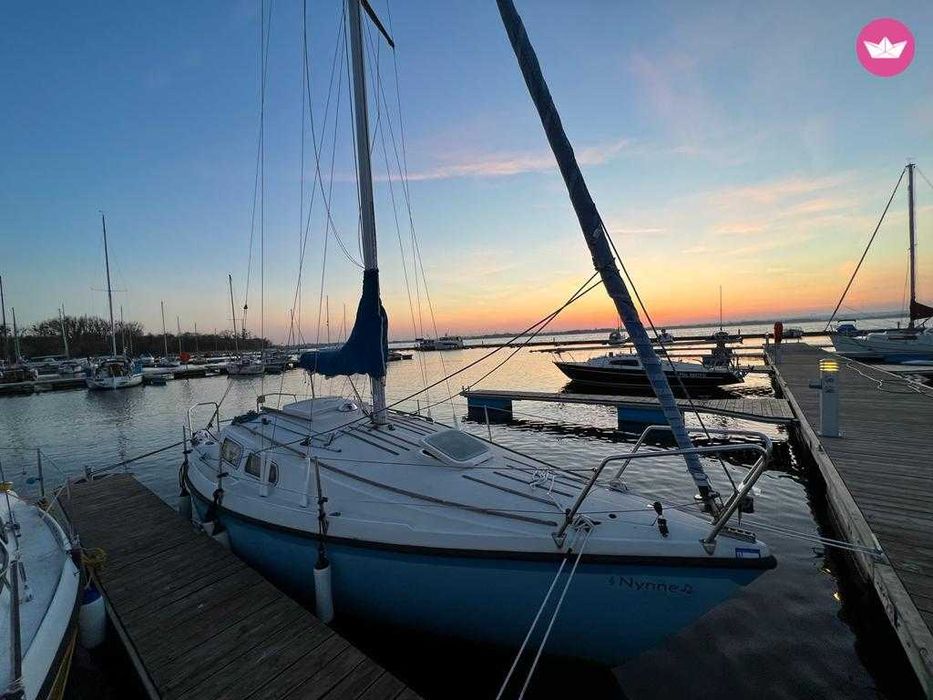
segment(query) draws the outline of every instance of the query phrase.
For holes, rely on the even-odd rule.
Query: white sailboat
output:
[[[99,361],[94,369],[85,378],[86,387],[91,390],[111,390],[141,385],[143,381],[142,366],[137,362],[132,361],[124,355],[117,355],[115,327],[113,309],[108,247],[105,218],[102,212],[102,222],[106,272],[112,355]]]
[[[719,450],[748,449],[750,445],[695,447],[690,440],[658,360],[621,277],[520,20],[510,0],[499,0],[500,11],[566,182],[593,257],[661,403],[678,447],[672,451],[628,453],[567,470],[386,404],[387,317],[380,301],[361,18],[361,0],[347,0],[353,79],[364,276],[354,329],[342,348],[303,353],[300,366],[326,376],[369,374],[372,404],[333,396],[308,399],[236,417],[227,427],[194,431],[181,476],[199,519],[215,532],[225,530],[234,551],[282,586],[340,614],[517,649],[557,579],[568,584],[564,605],[548,639],[547,652],[613,664],[655,645],[740,590],[776,563],[767,545],[748,532],[730,527],[728,522],[764,468],[771,446],[766,436],[752,447],[761,457],[728,500],[718,498],[701,466],[700,455]],[[682,455],[711,517],[663,506],[626,489],[620,477],[628,462],[660,456]],[[619,465],[610,481],[600,478],[610,464]]]
[[[71,557],[72,543],[59,525],[47,512],[19,497],[5,481],[0,499],[0,526],[3,534],[0,540],[0,640],[0,687],[3,691],[2,697],[28,700],[63,697],[77,634],[77,622],[81,588],[80,574]]]
[[[907,163],[906,170],[908,177],[908,227],[909,249],[909,322],[907,328],[869,333],[864,337],[855,337],[849,333],[836,332],[831,335],[834,346],[839,353],[847,356],[881,360],[892,363],[919,363],[933,362],[933,327],[925,327],[925,322],[933,316],[933,307],[917,302],[915,213],[914,194],[914,175],[915,163]],[[924,322],[918,325],[918,321]]]
[[[265,363],[260,359],[246,354],[239,357],[238,342],[238,332],[236,322],[236,313],[234,303],[232,284],[232,275],[228,274],[228,278],[233,326],[234,349],[237,356],[223,366],[228,376],[243,377],[258,376],[264,374],[265,370]]]

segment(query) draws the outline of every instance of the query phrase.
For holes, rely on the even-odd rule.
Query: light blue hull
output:
[[[332,584],[336,615],[347,614],[363,619],[515,649],[519,647],[559,566],[559,562],[475,557],[457,557],[354,546],[330,542],[326,551],[332,567]],[[656,645],[726,599],[761,574],[763,569],[623,564],[584,563],[579,566],[546,647],[549,653],[584,659],[612,666]],[[317,557],[317,542],[310,538],[240,519],[224,511],[219,519],[227,529],[234,552],[296,597],[313,600],[313,567]],[[204,518],[207,504],[196,497],[193,502],[199,515]],[[549,617],[550,607],[538,625],[543,630]],[[561,579],[552,597],[555,601],[565,579]]]

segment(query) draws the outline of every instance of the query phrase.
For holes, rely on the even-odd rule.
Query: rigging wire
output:
[[[906,166],[902,171],[873,232],[870,237],[866,246],[830,318],[827,322],[824,328],[824,332],[828,330],[854,281],[882,224],[892,202],[907,170]]]

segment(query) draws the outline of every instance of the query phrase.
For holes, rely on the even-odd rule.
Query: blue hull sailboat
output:
[[[499,0],[499,9],[567,186],[596,266],[661,404],[677,449],[635,451],[566,469],[385,404],[388,319],[380,301],[361,19],[361,0],[347,0],[353,80],[364,276],[356,322],[344,346],[305,353],[299,361],[304,370],[326,376],[370,375],[372,403],[338,397],[316,397],[273,408],[261,397],[260,410],[237,417],[226,427],[190,430],[190,458],[182,465],[181,480],[205,529],[227,539],[236,553],[292,592],[315,601],[325,620],[332,613],[520,650],[540,618],[552,620],[545,651],[612,665],[655,645],[739,591],[776,563],[765,542],[728,524],[766,465],[771,443],[697,447],[692,443],[659,361],[621,277],[596,207],[590,198],[519,17],[510,0]],[[703,503],[692,512],[671,508],[628,490],[621,477],[630,461],[682,455]],[[719,498],[703,469],[701,456],[731,449],[755,450],[760,457],[729,498]]]

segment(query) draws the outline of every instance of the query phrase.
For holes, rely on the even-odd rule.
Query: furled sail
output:
[[[693,447],[669,384],[613,256],[600,215],[589,192],[564,129],[522,21],[511,0],[497,0],[499,11],[531,97],[535,105],[564,180],[595,266],[609,295],[612,299],[639,356],[679,448],[688,449]],[[696,454],[686,454],[685,459],[689,471],[705,501],[712,506],[710,482]]]
[[[364,270],[362,293],[358,307],[355,322],[347,341],[339,349],[315,350],[303,353],[299,359],[299,366],[311,372],[322,374],[328,377],[358,374],[366,374],[374,378],[381,378],[385,376],[388,353],[387,336],[388,321],[386,312],[380,301],[378,269]]]

